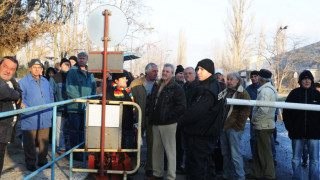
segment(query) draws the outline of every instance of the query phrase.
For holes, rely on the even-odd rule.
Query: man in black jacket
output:
[[[318,111],[295,110],[291,109],[283,109],[283,119],[285,126],[288,131],[289,138],[292,140],[293,155],[292,162],[293,175],[292,179],[302,179],[301,160],[304,144],[306,143],[308,147],[310,165],[309,172],[309,179],[319,179],[319,155],[320,123],[320,112]],[[320,93],[312,86],[314,82],[314,78],[311,72],[305,69],[299,76],[299,81],[300,87],[295,89],[291,91],[286,100],[286,102],[300,103],[320,105]]]
[[[13,76],[18,68],[18,62],[15,58],[8,56],[4,56],[0,61],[0,112],[4,112],[14,110],[19,108],[21,103],[21,90],[18,83],[15,80]],[[5,152],[7,144],[13,141],[15,134],[15,129],[17,120],[17,116],[8,116],[6,117],[0,118],[0,178],[1,176],[1,172],[3,167]]]
[[[185,132],[188,136],[188,148],[186,159],[186,168],[187,180],[203,180],[213,175],[209,173],[214,172],[212,162],[209,157],[212,155],[216,143],[222,129],[223,101],[217,95],[222,91],[218,81],[214,75],[214,64],[212,60],[208,59],[204,59],[199,61],[196,68],[198,77],[201,85],[198,87],[196,95],[192,98],[192,102],[191,106],[179,120],[179,126],[183,127]]]
[[[180,85],[177,84],[174,80],[174,66],[171,64],[165,64],[162,71],[162,76],[161,80],[156,82],[153,87],[151,93],[151,101],[149,110],[151,123],[153,124],[152,131],[153,129],[153,142],[152,153],[153,179],[155,179],[163,176],[164,160],[164,150],[167,157],[168,162],[167,179],[176,179],[176,140],[175,138],[177,126],[177,121],[180,116],[185,112],[186,108],[186,100],[184,92]]]

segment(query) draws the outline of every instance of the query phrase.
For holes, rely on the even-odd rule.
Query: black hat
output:
[[[214,62],[210,59],[204,59],[200,61],[199,61],[196,67],[197,70],[199,65],[200,66],[205,69],[210,73],[213,75],[215,74]]]
[[[126,77],[126,74],[124,73],[113,73],[112,76],[112,81],[115,82],[115,80],[123,77]]]
[[[32,59],[29,63],[29,68],[33,66],[34,65],[41,65],[42,68],[43,66],[43,65],[39,59]]]
[[[64,62],[69,62],[70,64],[70,61],[68,59],[64,58],[62,58],[60,63],[60,67]]]
[[[259,71],[254,70],[254,72],[253,70],[250,74],[250,77],[254,75],[259,75]]]
[[[311,79],[312,81],[312,85],[314,82],[314,78],[312,74],[309,70],[304,70],[299,76],[299,82],[298,80],[299,84],[300,84],[303,79],[307,77]]]
[[[258,73],[259,76],[263,78],[271,78],[272,74],[269,70],[265,69],[261,69]]]
[[[76,63],[77,61],[78,63],[77,58],[76,56],[71,56],[70,58],[69,56],[69,61],[72,60],[76,61]]]
[[[182,65],[178,65],[175,72],[175,75],[181,72],[184,72],[184,69]]]

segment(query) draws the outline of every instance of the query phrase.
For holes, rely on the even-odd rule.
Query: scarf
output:
[[[134,98],[131,91],[130,90],[127,86],[123,87],[120,86],[113,82],[111,83],[113,84],[111,84],[114,89],[114,94],[115,98],[123,98],[125,97],[123,93],[123,91],[127,91],[126,92],[129,96],[130,97],[132,102],[134,102]],[[136,113],[135,106],[133,106],[133,118],[136,119]]]

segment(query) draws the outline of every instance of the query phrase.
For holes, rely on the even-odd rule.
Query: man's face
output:
[[[147,72],[147,76],[150,81],[155,81],[157,77],[158,73],[158,67],[154,66],[153,66],[149,72]]]
[[[311,87],[312,82],[310,78],[306,77],[302,79],[301,84],[303,88],[308,89]]]
[[[8,59],[4,59],[4,60],[0,66],[0,78],[4,80],[4,81],[8,81],[13,78],[13,77],[15,73],[17,68],[17,64]]]
[[[253,75],[251,76],[250,77],[251,81],[253,84],[258,82],[258,76],[257,75]]]
[[[320,92],[320,87],[316,87],[316,90]]]
[[[207,70],[200,66],[198,66],[198,69],[197,74],[200,81],[204,81],[205,80],[211,76],[213,75],[207,71]]]
[[[192,69],[186,69],[184,72],[184,77],[186,81],[186,82],[190,83],[194,81],[196,76]]]
[[[222,78],[223,80],[223,75],[219,73],[214,74],[216,75],[216,77],[219,81],[223,81]]]
[[[80,67],[85,67],[87,63],[88,59],[86,56],[79,56],[78,58],[78,62]]]
[[[42,76],[43,69],[41,65],[37,64],[33,65],[29,68],[29,69],[32,76],[38,78],[41,74]]]
[[[76,63],[76,61],[72,59],[69,60],[71,64],[71,67],[75,65]]]
[[[180,81],[184,81],[184,76],[183,72],[180,72],[176,74],[175,77],[176,80],[182,82]]]
[[[231,89],[235,90],[237,88],[239,81],[236,77],[232,76],[229,76],[227,79],[227,85],[229,89]]]
[[[171,67],[164,67],[162,71],[162,80],[166,81],[171,79],[173,77],[173,73]]]
[[[63,71],[68,72],[70,68],[70,63],[68,62],[64,62],[63,64],[62,62],[61,69]]]

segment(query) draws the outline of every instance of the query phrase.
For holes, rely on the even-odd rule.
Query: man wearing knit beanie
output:
[[[199,61],[196,67],[198,77],[201,85],[199,86],[195,96],[192,101],[192,105],[184,115],[179,120],[179,127],[183,128],[184,132],[187,136],[186,174],[188,179],[207,179],[208,176],[210,179],[215,178],[210,176],[214,169],[207,169],[207,167],[213,167],[213,162],[207,157],[211,157],[218,138],[222,129],[223,121],[222,115],[223,109],[223,100],[217,96],[221,92],[221,88],[214,74],[215,70],[213,61],[210,59],[204,59]]]
[[[182,65],[178,65],[175,72],[175,80],[182,88],[184,84],[184,69]]]
[[[319,111],[298,110],[290,109],[283,109],[283,121],[288,132],[288,135],[292,142],[292,150],[293,154],[292,159],[292,179],[303,179],[304,173],[305,173],[301,165],[301,159],[304,149],[305,144],[308,150],[307,152],[309,155],[309,167],[308,169],[309,179],[319,179],[319,156],[320,122],[319,124],[320,115]],[[320,94],[313,86],[314,82],[314,78],[312,74],[309,70],[304,70],[299,77],[299,81],[300,87],[293,89],[289,94],[285,102],[294,103],[298,103],[320,105]]]

